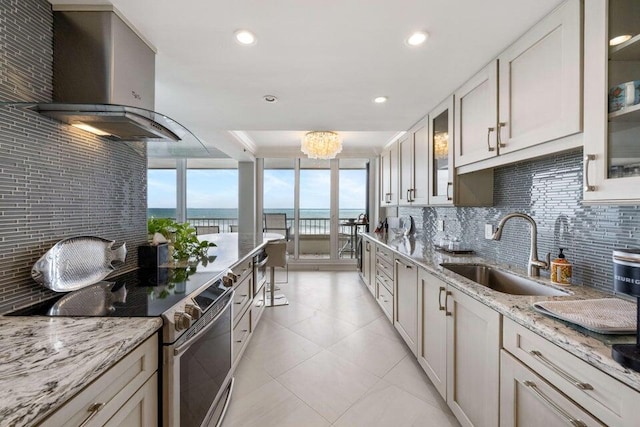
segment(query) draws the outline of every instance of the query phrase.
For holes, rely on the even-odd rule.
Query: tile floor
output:
[[[338,426],[349,427],[458,426],[457,421],[356,273],[352,272],[293,272],[289,272],[289,284],[278,284],[291,302],[288,306],[267,308],[245,352],[236,372],[234,394],[222,427],[289,427]]]

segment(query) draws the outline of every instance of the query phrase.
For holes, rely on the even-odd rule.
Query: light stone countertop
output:
[[[16,317],[0,316],[0,391],[0,426],[31,426],[41,421],[151,336],[162,326],[162,318],[82,318]]]
[[[540,335],[562,348],[636,390],[640,391],[640,373],[627,369],[615,361],[611,355],[611,342],[635,343],[635,337],[627,335],[620,336],[592,334],[586,331],[580,331],[566,323],[538,313],[531,305],[537,301],[552,300],[607,298],[615,296],[590,287],[577,285],[563,287],[552,285],[550,281],[540,278],[535,281],[570,292],[570,295],[554,297],[511,295],[495,291],[447,270],[440,266],[441,263],[482,263],[512,272],[526,277],[526,272],[514,267],[496,264],[472,255],[451,255],[435,250],[433,245],[416,238],[397,237],[385,234],[368,233],[364,234],[376,243],[381,244],[411,260],[421,267],[437,276],[448,284],[490,307],[528,329]]]

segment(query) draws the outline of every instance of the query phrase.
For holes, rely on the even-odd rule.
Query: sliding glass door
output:
[[[321,263],[343,260],[355,262],[358,241],[357,234],[365,229],[358,225],[358,219],[366,215],[367,196],[367,159],[315,160],[303,158],[301,159],[264,159],[263,178],[263,210],[264,214],[283,213],[287,214],[288,225],[291,227],[289,253],[292,260],[307,263],[316,260]]]

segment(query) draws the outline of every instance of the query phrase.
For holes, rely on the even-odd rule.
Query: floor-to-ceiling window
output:
[[[186,198],[187,218],[188,222],[206,232],[227,232],[236,231],[238,212],[238,170],[224,163],[215,166],[211,164],[207,167],[191,160],[188,163],[186,183]]]
[[[268,213],[285,212],[292,231],[289,252],[292,259],[307,263],[311,260],[328,261],[342,259],[354,260],[357,254],[357,234],[365,229],[351,224],[367,213],[368,159],[315,160],[302,158],[300,159],[264,159],[263,178],[263,212]]]
[[[147,217],[166,218],[176,218],[177,191],[176,180],[176,171],[175,167],[172,169],[167,168],[157,169],[148,169],[147,174]]]
[[[366,230],[366,225],[363,220],[367,215],[368,194],[367,190],[368,186],[368,159],[339,159],[339,175],[338,182],[339,196],[338,200],[339,214],[339,246],[338,256],[341,258],[354,258],[358,249],[358,234]]]

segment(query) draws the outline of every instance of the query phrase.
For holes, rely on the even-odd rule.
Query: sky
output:
[[[238,208],[238,170],[221,169],[211,170],[194,170],[187,170],[187,208]],[[300,209],[328,209],[330,201],[330,170],[312,170],[301,170],[300,184],[301,188]],[[266,209],[288,208],[292,209],[294,205],[294,170],[266,169],[264,179],[265,192],[264,203]],[[148,208],[176,208],[176,170],[168,170],[150,169],[148,173]],[[341,209],[364,209],[366,201],[366,170],[340,170],[339,203]]]

